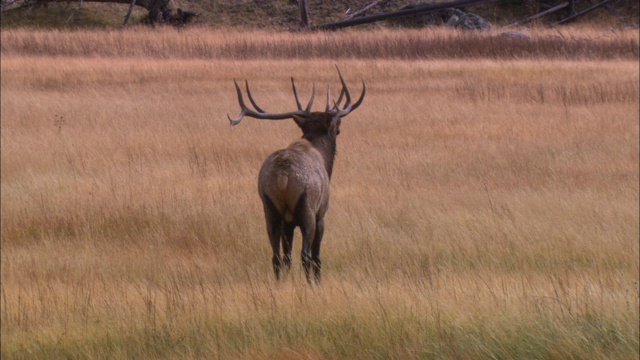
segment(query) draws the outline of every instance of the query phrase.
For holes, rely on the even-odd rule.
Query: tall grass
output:
[[[638,71],[636,60],[505,60],[275,59],[244,60],[133,56],[68,54],[64,57],[12,51],[15,33],[3,32],[1,117],[2,291],[0,302],[2,359],[105,358],[185,358],[531,358],[622,359],[638,357]],[[354,92],[363,77],[369,89],[363,106],[343,121],[332,185],[332,199],[323,248],[324,277],[322,287],[307,287],[298,258],[290,275],[278,285],[271,274],[270,252],[255,183],[260,163],[272,151],[285,146],[300,134],[292,122],[246,120],[231,130],[225,117],[239,111],[231,79],[249,79],[255,99],[270,111],[287,111],[294,104],[287,79],[294,75],[304,98],[309,95],[312,82],[331,85],[334,95],[340,89],[333,64],[337,61]],[[160,35],[155,46],[161,47],[166,38]],[[81,33],[58,33],[61,39]],[[301,249],[298,233],[293,250]]]
[[[2,53],[44,56],[86,56],[221,59],[317,59],[447,59],[451,58],[466,59],[472,58],[509,59],[545,58],[554,59],[639,59],[638,32],[633,30],[609,32],[593,29],[533,30],[527,31],[528,39],[505,36],[498,31],[490,32],[464,32],[438,28],[415,30],[400,29],[362,32],[352,31],[308,33],[256,32],[243,32],[202,28],[183,30],[162,29],[143,29],[102,31],[36,30],[11,29],[2,31]]]

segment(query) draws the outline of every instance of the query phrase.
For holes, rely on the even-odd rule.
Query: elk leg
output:
[[[272,261],[274,273],[277,280],[280,280],[280,275],[281,265],[282,261],[280,253],[280,235],[282,231],[282,224],[275,224],[275,223],[268,226],[268,235],[271,243],[273,254]]]
[[[311,250],[312,258],[311,258],[313,266],[316,284],[320,284],[321,274],[320,247],[322,240],[324,232],[324,219],[319,219],[316,223],[316,227],[314,239]]]
[[[316,228],[315,220],[312,216],[310,221],[305,222],[305,224],[301,226],[303,241],[302,250],[301,254],[302,262],[307,280],[310,286],[312,284],[311,279],[311,269],[312,265],[311,256],[311,246],[313,242],[315,234]]]
[[[295,207],[294,216],[294,222],[300,227],[302,234],[302,249],[301,254],[302,262],[307,280],[307,281],[311,286],[311,244],[312,246],[316,230],[316,217],[315,215],[308,206],[307,199],[307,193],[305,192],[299,198]]]
[[[306,216],[305,221],[301,223],[300,228],[302,232],[302,265],[304,268],[304,273],[307,277],[307,281],[311,286],[311,247],[316,231],[316,224],[314,216]]]
[[[295,224],[291,223],[285,222],[282,237],[283,242],[282,243],[284,255],[283,260],[286,270],[290,270],[291,266],[291,258],[292,246]]]
[[[273,253],[272,262],[274,273],[277,280],[280,280],[281,261],[280,250],[280,240],[283,228],[283,221],[282,217],[268,197],[265,197],[264,205],[264,209],[268,235],[272,248]]]

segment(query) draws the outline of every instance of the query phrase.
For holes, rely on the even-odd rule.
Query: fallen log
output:
[[[574,20],[581,16],[582,16],[594,10],[599,7],[604,5],[611,1],[612,0],[605,0],[591,7],[586,9],[566,18],[559,21],[553,24],[549,25],[549,28],[552,28],[560,24]]]
[[[149,13],[147,21],[149,23],[164,23],[178,25],[186,23],[194,14],[190,12],[174,8],[174,4],[172,0],[99,0],[76,0],[81,4],[83,2],[116,3],[129,5],[129,10],[127,13],[125,21],[123,25],[128,21],[133,6],[138,6],[146,9]],[[39,0],[43,2],[57,2],[60,0]]]
[[[539,13],[524,19],[515,22],[502,27],[499,29],[501,30],[521,25],[527,23],[544,16],[551,13],[555,12],[569,6],[569,2],[566,2]]]
[[[363,17],[318,25],[310,27],[309,30],[332,30],[345,27],[370,23],[395,18],[399,18],[417,14],[432,12],[445,9],[472,5],[486,3],[494,2],[498,0],[459,0],[450,2],[415,6],[415,8],[400,10],[393,12]]]

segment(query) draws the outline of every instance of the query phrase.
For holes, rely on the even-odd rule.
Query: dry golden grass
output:
[[[157,59],[141,54],[133,57],[72,55],[66,57],[10,51],[13,33],[3,32],[1,122],[2,274],[2,359],[65,358],[286,358],[633,358],[638,356],[638,71],[637,60],[400,60],[360,58],[344,59],[189,59],[188,54]],[[324,279],[322,288],[307,288],[297,257],[291,275],[278,285],[272,278],[269,247],[256,188],[257,171],[265,156],[300,136],[293,122],[264,122],[247,119],[231,130],[225,117],[238,111],[232,79],[250,79],[255,98],[270,111],[288,111],[294,103],[287,78],[294,75],[306,99],[312,80],[337,92],[336,61],[356,93],[362,77],[369,88],[364,104],[343,122],[332,185],[332,200],[323,247]],[[299,233],[293,251],[300,251]]]
[[[489,32],[467,32],[438,28],[414,30],[403,29],[370,31],[352,31],[295,33],[225,30],[205,28],[194,28],[187,30],[141,28],[130,30],[88,31],[11,29],[2,31],[1,49],[4,55],[13,54],[47,56],[80,56],[207,59],[328,59],[452,59],[486,58],[497,59],[522,59],[539,58],[568,60],[603,59],[639,59],[638,31],[632,29],[612,31],[595,28],[567,28],[561,29],[541,29],[523,30],[529,39],[514,38],[502,35],[500,30]]]

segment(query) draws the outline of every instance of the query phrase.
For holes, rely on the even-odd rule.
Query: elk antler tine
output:
[[[362,80],[363,88],[362,93],[360,97],[357,101],[357,102],[352,105],[352,109],[350,110],[355,110],[362,102],[365,96],[366,90],[366,85],[364,81],[365,80]]]
[[[231,126],[235,126],[236,125],[241,121],[245,114],[245,110],[246,106],[244,102],[243,96],[239,86],[236,80],[234,79],[235,88],[237,93],[238,101],[241,107],[241,112],[238,118],[232,119],[227,113],[227,116],[230,122]]]
[[[348,88],[344,79],[342,75],[338,66],[336,64],[336,68],[338,72],[343,88],[342,90],[345,95],[346,95],[346,99],[345,108],[351,103],[350,92],[349,94]],[[341,97],[340,97],[338,103],[337,101],[338,105],[340,103]]]
[[[249,87],[248,82],[249,81],[245,80],[245,83],[248,96],[249,100],[256,110],[261,113],[265,113],[265,111],[259,107],[253,98]]]
[[[329,112],[331,110],[330,105],[331,100],[330,99],[330,88],[331,87],[327,86],[327,99],[326,108],[325,112]]]
[[[237,94],[239,104],[243,110],[246,106],[244,102],[243,96],[240,88],[236,80],[234,78],[234,82]]]
[[[312,94],[308,104],[304,112],[307,113],[309,113],[311,109],[315,96],[316,89],[315,86],[315,81],[313,84],[312,90]]]
[[[294,79],[292,76],[291,79],[294,95],[298,110],[301,111],[302,111],[302,109],[298,96],[295,84]]]
[[[363,79],[363,88],[362,93],[360,97],[356,102],[355,104],[351,104],[349,99],[342,110],[338,109],[336,110],[338,114],[338,116],[342,117],[346,116],[351,112],[360,106],[363,101],[364,98],[366,93],[366,85]]]
[[[239,118],[233,119],[227,114],[227,116],[230,122],[230,126],[232,127],[240,123],[245,114],[243,110],[238,117]]]
[[[336,65],[335,65],[337,70],[343,87],[342,88],[338,99],[337,102],[334,102],[335,106],[336,104],[335,108],[338,109],[342,101],[344,94],[345,94],[346,84],[339,68],[336,63]]]
[[[341,91],[340,95],[338,99],[335,103],[337,105],[336,108],[338,108],[340,104],[341,103],[345,92],[344,91],[344,87]]]

